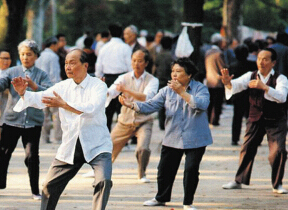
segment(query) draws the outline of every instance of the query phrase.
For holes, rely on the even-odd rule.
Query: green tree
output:
[[[16,65],[16,59],[18,54],[17,47],[19,40],[21,36],[23,22],[25,11],[27,1],[25,0],[17,1],[19,0],[3,0],[0,4],[0,47],[2,48],[6,48],[10,50],[12,55],[12,65]]]
[[[288,23],[288,5],[287,1],[283,0],[246,0],[244,5],[243,22],[244,25],[260,30],[269,31],[276,31],[283,30],[283,28],[287,27]]]

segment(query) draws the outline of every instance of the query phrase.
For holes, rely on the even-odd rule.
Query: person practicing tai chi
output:
[[[287,125],[286,102],[288,87],[288,82],[286,76],[280,74],[273,69],[276,62],[277,55],[274,49],[270,48],[267,48],[259,52],[257,59],[258,70],[252,72],[248,72],[236,79],[232,80],[233,75],[229,76],[229,70],[225,68],[221,70],[221,78],[225,88],[226,99],[229,99],[232,95],[247,89],[249,90],[249,104],[250,102],[249,116],[246,127],[246,131],[243,144],[240,151],[240,155],[239,166],[234,181],[228,183],[222,186],[223,189],[241,189],[241,184],[249,185],[254,159],[256,155],[258,146],[262,143],[265,133],[267,136],[269,151],[269,155],[268,159],[272,169],[271,179],[273,192],[280,194],[286,194],[288,191],[283,186],[282,180],[284,175],[285,165],[287,157],[286,145],[285,145],[287,130]]]
[[[147,115],[136,113],[132,110],[124,106],[122,106],[118,121],[114,128],[112,129],[111,136],[113,144],[112,161],[113,163],[127,142],[135,135],[137,137],[136,156],[138,164],[138,178],[140,182],[147,183],[151,181],[146,176],[146,170],[149,160],[151,152],[149,147],[151,139],[153,123],[153,118],[151,115]],[[108,90],[108,100],[116,97],[121,93],[131,100],[134,101],[146,101],[152,98],[157,93],[159,82],[157,78],[145,71],[146,66],[148,65],[150,56],[148,50],[144,49],[139,49],[133,53],[131,62],[133,71],[119,76],[114,83]]]
[[[106,122],[105,109],[105,104],[107,92],[107,85],[99,79],[91,76],[87,73],[88,64],[86,53],[79,49],[74,49],[67,54],[65,62],[65,69],[68,79],[61,81],[45,91],[34,92],[26,91],[27,83],[20,77],[14,78],[12,82],[14,88],[21,98],[13,109],[18,112],[29,106],[42,109],[46,107],[59,107],[61,126],[63,132],[62,141],[55,158],[50,167],[43,185],[42,195],[41,210],[55,209],[60,196],[68,183],[77,173],[84,163],[88,163],[93,169],[95,175],[93,185],[94,189],[92,207],[93,210],[104,210],[108,201],[109,196],[112,185],[111,177],[112,169],[111,152],[112,154],[112,143]]]
[[[43,111],[39,109],[31,107],[26,109],[22,109],[21,112],[15,112],[13,109],[20,97],[11,84],[12,79],[16,77],[21,77],[29,91],[42,91],[52,86],[48,74],[35,66],[35,62],[39,55],[39,49],[37,43],[33,40],[28,39],[21,42],[18,46],[18,51],[21,65],[9,68],[0,76],[0,93],[4,92],[8,90],[8,98],[4,113],[3,113],[3,122],[1,135],[0,148],[0,189],[5,189],[7,184],[7,176],[9,163],[12,155],[17,145],[18,141],[21,137],[22,142],[25,153],[25,157],[24,162],[28,170],[29,179],[33,200],[41,200],[41,196],[39,192],[39,169],[40,171],[39,145],[41,133],[41,129],[44,119]],[[2,59],[4,57],[1,52]],[[6,101],[2,98],[2,102]]]
[[[159,93],[151,99],[145,102],[133,101],[124,95],[120,96],[119,100],[121,104],[133,110],[137,113],[150,114],[160,110],[164,105],[166,110],[165,129],[165,134],[162,145],[160,160],[158,167],[157,181],[158,185],[158,192],[154,198],[143,203],[144,206],[162,206],[171,200],[172,187],[183,155],[185,153],[185,165],[183,181],[184,189],[183,210],[195,210],[196,208],[192,205],[199,180],[199,171],[200,163],[205,152],[206,146],[212,144],[212,138],[206,113],[209,103],[209,92],[207,87],[201,83],[194,80],[193,77],[198,71],[196,67],[189,58],[181,58],[171,63],[172,72],[171,75],[172,80],[169,81],[167,86],[159,90]]]

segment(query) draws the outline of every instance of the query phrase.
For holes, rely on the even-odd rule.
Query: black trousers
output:
[[[111,127],[113,119],[113,116],[116,111],[117,115],[121,114],[120,113],[121,105],[119,101],[118,102],[118,97],[116,98],[111,100],[110,104],[106,108],[105,112],[107,119],[107,126],[110,132],[111,132]],[[118,77],[118,76],[122,74],[106,74],[104,75],[105,79],[105,84],[106,82],[108,89],[111,86]]]
[[[285,145],[287,130],[286,117],[282,117],[284,118],[280,120],[266,120],[262,118],[256,122],[247,121],[246,133],[244,139],[244,143],[241,148],[239,166],[235,179],[236,182],[241,183],[248,185],[250,184],[250,180],[254,159],[256,155],[258,146],[260,145],[263,140],[264,135],[267,134],[267,137],[269,149],[269,155],[268,159],[272,169],[271,180],[273,188],[278,188],[279,185],[282,185],[282,181],[284,174],[285,165],[287,157],[286,145]]]
[[[6,188],[6,183],[8,167],[11,156],[17,145],[18,139],[22,136],[22,141],[25,152],[25,164],[28,169],[28,171],[30,182],[31,190],[33,194],[39,194],[39,142],[41,131],[41,126],[37,126],[30,128],[20,128],[4,124],[1,135],[0,148],[0,188]]]
[[[234,95],[237,97],[232,96],[234,97],[232,101],[234,106],[233,111],[232,130],[232,142],[238,143],[237,142],[239,141],[241,132],[242,124],[243,117],[248,118],[249,108],[249,99],[248,92],[246,91]]]
[[[158,167],[157,181],[158,185],[158,191],[155,197],[157,201],[162,202],[170,202],[171,198],[172,187],[184,152],[186,156],[185,159],[185,165],[183,182],[184,190],[184,196],[183,205],[191,205],[193,202],[195,193],[198,185],[199,179],[199,169],[200,163],[205,152],[206,147],[202,147],[193,149],[177,149],[169,147],[163,146],[162,147],[160,161]]]
[[[224,98],[224,88],[209,88],[210,99],[210,103],[208,107],[208,122],[214,125],[219,125],[219,122],[220,116],[222,112],[222,106]]]

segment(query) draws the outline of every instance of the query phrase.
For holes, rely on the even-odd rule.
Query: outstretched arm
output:
[[[121,105],[125,106],[129,108],[132,108],[133,102],[128,99],[123,95],[119,95],[118,99],[121,104]]]
[[[220,78],[225,87],[228,87],[226,88],[231,89],[232,87],[231,81],[234,76],[235,75],[231,75],[230,77],[229,72],[230,71],[226,68],[223,68],[222,70],[221,68],[221,74]]]
[[[126,87],[124,84],[120,83],[116,85],[116,90],[120,92],[129,94],[130,95],[135,99],[138,101],[145,101],[146,99],[146,94],[140,92],[134,91]]]

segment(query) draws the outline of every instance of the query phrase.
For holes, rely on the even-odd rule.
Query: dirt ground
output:
[[[200,181],[195,195],[194,204],[197,209],[250,209],[273,210],[277,209],[282,210],[288,209],[288,195],[280,195],[272,193],[271,183],[270,179],[271,173],[271,169],[268,162],[268,148],[266,139],[259,148],[254,164],[250,186],[243,186],[243,189],[237,190],[223,190],[221,187],[223,184],[233,180],[237,168],[239,156],[239,146],[231,146],[231,125],[232,111],[233,107],[226,105],[221,116],[220,126],[211,128],[214,141],[213,145],[208,146],[200,167]],[[151,179],[151,183],[145,184],[137,182],[137,165],[134,153],[135,146],[131,146],[130,150],[126,149],[122,151],[113,166],[113,186],[106,210],[178,210],[183,209],[182,205],[183,195],[183,168],[184,160],[181,164],[174,184],[171,202],[167,203],[165,207],[146,207],[142,205],[144,201],[153,198],[157,190],[157,184],[156,180],[157,170],[157,165],[159,161],[159,143],[163,136],[163,131],[159,131],[157,118],[154,123],[151,147],[152,152],[147,171],[147,178]],[[0,209],[11,210],[33,210],[40,209],[40,201],[35,201],[31,199],[31,194],[28,179],[27,170],[24,164],[24,152],[20,141],[10,161],[7,188],[0,191]],[[89,171],[90,167],[86,164],[67,186],[58,203],[57,210],[65,210],[76,209],[87,210],[91,209],[92,191],[93,178],[83,178],[81,175]],[[54,157],[59,145],[41,143],[40,148],[40,189],[50,164]],[[283,179],[284,187],[288,188],[287,172]],[[243,121],[242,138],[244,133],[245,125]]]

